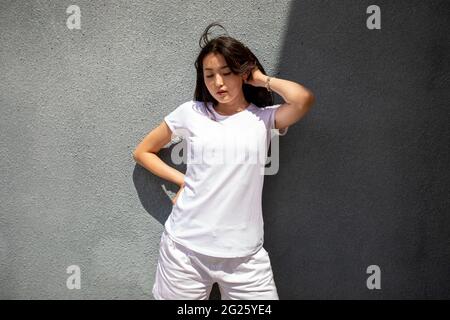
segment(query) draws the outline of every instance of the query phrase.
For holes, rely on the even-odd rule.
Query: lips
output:
[[[218,91],[217,94],[222,94],[227,92],[222,90],[220,91]]]

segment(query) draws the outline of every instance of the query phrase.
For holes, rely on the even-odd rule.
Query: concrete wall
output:
[[[449,195],[448,32],[448,1],[228,1],[226,7],[223,1],[0,1],[0,98],[1,116],[0,299],[150,299],[162,226],[172,206],[166,190],[176,192],[176,186],[155,176],[134,162],[131,153],[140,140],[180,103],[192,99],[195,82],[194,60],[198,52],[198,40],[207,23],[221,21],[230,34],[250,46],[269,74],[301,83],[315,92],[316,103],[311,112],[280,139],[280,169],[277,175],[266,176],[263,199],[266,241],[281,299],[329,299],[450,298],[450,240]],[[381,31],[366,28],[367,7],[373,3],[381,7]],[[366,268],[375,264],[381,269],[381,290],[368,290]],[[69,5],[77,5],[81,11],[81,29],[69,29],[66,23]],[[67,289],[68,267],[74,265],[81,267],[81,289]],[[164,161],[170,161],[170,148],[160,152]],[[211,298],[220,298],[215,289]]]

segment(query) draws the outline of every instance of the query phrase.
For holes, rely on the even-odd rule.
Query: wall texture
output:
[[[155,176],[134,162],[131,153],[142,138],[178,105],[192,98],[195,82],[194,60],[198,52],[198,39],[208,23],[219,20],[230,34],[247,44],[257,56],[269,74],[298,82],[314,91],[317,103],[306,117],[290,128],[289,133],[280,139],[280,170],[275,176],[266,176],[263,199],[266,241],[281,299],[377,299],[450,298],[449,137],[449,42],[448,1],[244,1],[173,1],[0,1],[0,106],[1,110],[0,295],[1,299],[150,299],[161,231],[172,206],[166,190],[176,192],[177,187]],[[373,3],[381,7],[381,31],[366,28],[367,7]],[[377,264],[381,270],[381,290],[368,290],[366,267]],[[81,289],[68,290],[66,269],[73,264],[81,268]],[[75,4],[81,9],[81,29],[67,28],[68,6]],[[160,152],[163,160],[170,161],[170,148]],[[211,298],[220,298],[216,290]]]

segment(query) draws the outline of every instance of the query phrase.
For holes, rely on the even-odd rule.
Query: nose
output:
[[[217,87],[218,88],[220,88],[223,84],[223,80],[222,78],[218,73],[215,78],[215,83]]]

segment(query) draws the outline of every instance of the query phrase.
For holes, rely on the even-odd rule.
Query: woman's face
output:
[[[243,76],[237,75],[232,73],[230,68],[227,65],[225,58],[220,53],[210,53],[203,59],[203,67],[204,81],[211,95],[220,103],[227,103],[241,100],[243,96],[243,92],[242,87],[243,83]]]

